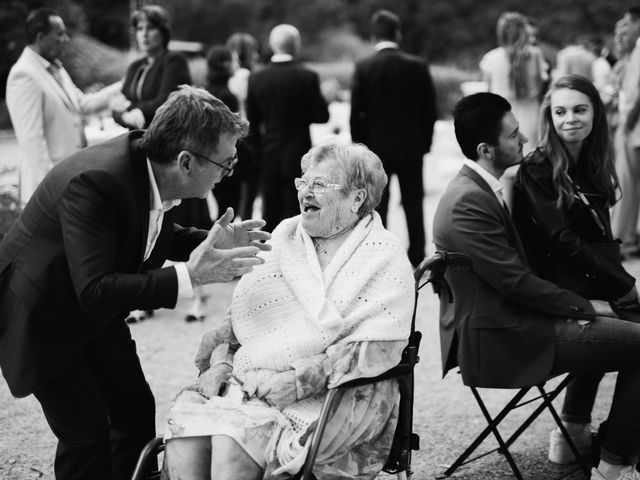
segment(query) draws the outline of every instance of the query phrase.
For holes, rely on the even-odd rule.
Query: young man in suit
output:
[[[121,86],[119,82],[93,94],[85,95],[75,85],[62,65],[60,58],[69,39],[63,20],[55,11],[43,7],[28,14],[25,28],[28,43],[20,57],[10,70],[7,82],[6,93],[7,105],[21,153],[19,169],[19,198],[22,205],[26,204],[35,189],[53,165],[77,150],[87,145],[82,116],[108,108],[110,99],[119,93]]]
[[[424,193],[422,168],[424,155],[430,151],[435,121],[437,117],[434,88],[428,64],[424,59],[404,53],[399,48],[401,37],[401,26],[399,18],[389,11],[380,10],[371,17],[371,30],[376,52],[356,64],[352,87],[350,124],[352,140],[366,145],[380,157],[388,175],[397,174],[410,241],[408,256],[413,265],[418,265],[425,255],[425,241],[423,199]],[[386,225],[389,196],[388,184],[377,209]]]
[[[326,123],[329,118],[328,106],[321,93],[318,75],[296,61],[301,43],[299,31],[293,25],[281,24],[272,29],[269,39],[269,44],[273,52],[270,65],[250,75],[246,108],[251,131],[248,140],[253,147],[262,170],[263,217],[267,223],[266,230],[273,230],[281,220],[299,214],[297,193],[293,185],[294,179],[300,175],[300,159],[311,147],[309,127],[311,123]]]
[[[519,130],[509,102],[497,95],[484,92],[463,98],[454,109],[456,139],[467,159],[457,176],[451,181],[437,208],[434,221],[434,242],[439,250],[463,252],[473,260],[472,272],[449,271],[447,275],[456,292],[454,305],[442,298],[440,326],[443,373],[459,364],[465,384],[491,388],[516,388],[540,383],[553,376],[567,372],[576,374],[619,371],[606,433],[603,434],[600,464],[592,472],[591,480],[639,480],[640,476],[635,470],[640,450],[640,412],[637,407],[640,401],[640,325],[618,319],[606,302],[595,300],[591,302],[536,276],[527,265],[524,248],[502,197],[502,186],[499,180],[505,169],[522,161],[522,146],[527,140]],[[582,452],[590,452],[590,438],[578,419],[590,415],[590,406],[564,404],[561,418]]]
[[[261,219],[232,224],[233,211],[229,208],[210,230],[186,229],[174,224],[172,207],[185,198],[204,198],[215,185],[232,172],[236,162],[236,141],[247,133],[248,125],[206,90],[183,86],[160,107],[147,131],[135,131],[75,153],[52,168],[0,244],[0,367],[13,395],[20,398],[34,393],[58,441],[55,465],[56,479],[129,479],[143,445],[155,435],[155,401],[145,379],[125,317],[133,309],[174,308],[178,298],[191,298],[195,286],[232,280],[263,262],[256,254],[271,247],[261,242],[270,238],[270,234],[255,229],[265,225]],[[166,259],[178,262],[163,268]]]

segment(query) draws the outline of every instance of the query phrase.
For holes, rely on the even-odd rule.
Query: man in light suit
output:
[[[608,304],[602,301],[589,301],[536,276],[527,265],[525,252],[516,228],[504,203],[500,179],[505,169],[522,161],[522,146],[527,140],[519,129],[509,103],[498,95],[484,92],[466,97],[457,104],[454,115],[456,137],[467,160],[440,200],[434,219],[434,241],[438,250],[462,252],[470,256],[473,262],[472,272],[452,268],[446,274],[454,292],[455,302],[450,304],[444,296],[441,300],[440,332],[443,373],[459,364],[464,384],[492,388],[514,388],[541,383],[552,376],[567,372],[578,373],[619,372],[606,432],[603,436],[600,465],[592,473],[592,480],[631,480],[640,478],[634,468],[640,452],[640,354],[640,325],[617,319]],[[581,451],[588,454],[591,447],[590,433],[580,421],[581,407],[564,404],[561,418]],[[566,442],[558,447],[569,449]]]
[[[300,158],[311,148],[310,123],[326,123],[329,118],[328,106],[321,93],[318,74],[301,65],[297,60],[301,44],[300,33],[293,25],[282,24],[274,27],[270,34],[269,44],[273,52],[270,65],[250,75],[246,108],[251,130],[248,140],[253,147],[262,170],[263,217],[267,223],[266,230],[273,230],[281,220],[299,214],[299,209],[296,190],[292,186],[295,178],[300,175]]]
[[[435,122],[437,118],[434,88],[428,64],[424,59],[402,52],[399,48],[401,37],[401,26],[399,18],[391,12],[382,9],[371,17],[371,31],[376,53],[356,63],[353,79],[350,123],[352,140],[366,145],[380,157],[388,175],[397,175],[409,234],[408,256],[413,265],[418,265],[425,255],[425,241],[423,199],[424,194],[423,179],[423,157],[430,150]],[[377,209],[386,225],[389,196],[388,184]]]
[[[119,82],[93,94],[85,95],[77,88],[60,62],[60,57],[69,39],[62,19],[55,11],[44,8],[30,12],[26,22],[27,45],[20,57],[10,71],[7,82],[6,95],[7,105],[20,149],[21,157],[19,168],[19,198],[22,205],[26,204],[35,189],[52,166],[75,151],[87,145],[82,115],[92,113],[108,108],[110,98],[116,95],[122,86]]]
[[[194,286],[230,281],[264,262],[256,254],[271,247],[261,242],[270,238],[270,234],[255,229],[265,225],[261,219],[231,224],[234,213],[229,208],[209,232],[175,225],[173,208],[182,198],[205,198],[216,183],[232,173],[237,160],[236,141],[247,133],[248,125],[206,90],[183,86],[159,108],[147,132],[136,131],[79,151],[54,166],[38,186],[23,212],[0,243],[0,367],[13,395],[20,398],[32,393],[41,404],[45,417],[59,440],[55,463],[56,479],[129,480],[141,449],[155,434],[155,402],[145,378],[125,318],[132,309],[174,308],[178,298],[192,298]],[[176,261],[175,265],[162,268],[166,259]]]

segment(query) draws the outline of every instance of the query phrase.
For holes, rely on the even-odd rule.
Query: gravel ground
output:
[[[442,380],[438,334],[438,309],[436,296],[428,288],[423,290],[419,305],[418,328],[424,334],[419,363],[416,368],[416,389],[414,415],[415,430],[421,437],[420,450],[413,455],[413,466],[416,480],[431,479],[447,467],[484,426],[484,420],[469,390],[463,386],[458,375],[451,373]],[[174,310],[159,310],[154,317],[132,327],[142,364],[157,401],[157,428],[162,432],[162,422],[172,398],[183,386],[193,381],[196,373],[193,360],[201,336],[220,319],[229,301],[234,284],[220,284],[209,287],[208,317],[204,322],[187,324],[183,319],[187,305],[182,303]],[[0,382],[0,479],[12,480],[35,478],[52,479],[56,439],[48,428],[38,404],[33,397],[18,400],[11,397],[5,382]],[[440,194],[459,167],[461,159],[454,141],[451,122],[438,122],[434,147],[425,164],[428,228]],[[546,479],[565,471],[546,461],[547,434],[552,427],[552,419],[545,412],[511,448],[517,461],[527,479]],[[499,479],[513,477],[503,457],[493,454],[460,470],[453,478],[464,479]],[[616,376],[609,373],[601,384],[600,393],[594,412],[594,424],[606,418]],[[397,188],[392,184],[390,228],[406,243],[402,214],[396,197]],[[484,395],[490,410],[495,413],[514,392],[509,390],[485,390]],[[9,137],[0,135],[0,167],[14,157],[6,155],[14,150]],[[526,407],[505,424],[505,432],[514,428],[530,409]],[[627,264],[630,272],[637,276],[640,272],[640,259]],[[576,474],[565,478],[583,478]],[[384,473],[379,478],[392,478]],[[493,442],[486,442],[493,449]]]

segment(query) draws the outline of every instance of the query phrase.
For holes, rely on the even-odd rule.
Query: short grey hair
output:
[[[388,178],[381,161],[379,157],[364,145],[359,143],[343,144],[332,141],[327,141],[311,148],[308,153],[303,156],[301,162],[301,168],[303,175],[310,166],[318,164],[327,159],[334,159],[338,164],[345,175],[345,186],[350,189],[363,189],[368,193],[358,212],[358,216],[362,217],[374,210],[380,202],[384,189],[388,182]]]

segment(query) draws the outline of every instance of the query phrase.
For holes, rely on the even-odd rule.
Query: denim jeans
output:
[[[611,408],[608,419],[608,426],[602,445],[601,458],[609,463],[623,465],[637,464],[640,451],[640,324],[609,318],[599,317],[593,321],[559,320],[555,322],[555,341],[556,349],[552,375],[556,375],[567,372],[579,375],[573,383],[568,387],[562,416],[563,420],[588,423],[599,381],[604,373],[618,371],[618,375]]]

